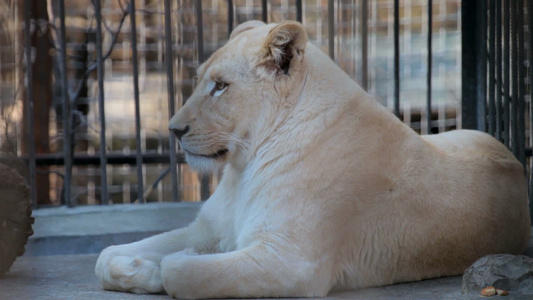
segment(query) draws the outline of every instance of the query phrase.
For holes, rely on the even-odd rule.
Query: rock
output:
[[[527,246],[523,253],[523,255],[525,255],[533,258],[533,229],[532,227],[531,234],[528,245]]]
[[[498,254],[483,256],[466,270],[463,276],[462,291],[462,295],[478,295],[482,289],[491,286],[503,290],[510,291],[511,295],[533,295],[533,258],[522,255]]]
[[[0,275],[8,271],[15,259],[24,253],[25,245],[30,235],[33,235],[32,225],[34,220],[31,216],[32,208],[30,201],[30,194],[29,189],[24,179],[15,170],[0,164],[0,261]]]

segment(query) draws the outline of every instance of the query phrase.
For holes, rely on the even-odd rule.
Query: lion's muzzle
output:
[[[190,126],[186,125],[184,128],[180,128],[176,126],[172,126],[172,124],[169,128],[169,129],[181,142],[181,139],[186,133],[190,131]]]

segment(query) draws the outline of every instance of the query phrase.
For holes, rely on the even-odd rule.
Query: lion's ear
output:
[[[229,40],[233,39],[234,37],[243,32],[260,26],[266,25],[265,23],[257,20],[253,20],[245,22],[244,22],[238,25],[231,33]]]
[[[287,21],[278,25],[271,30],[267,36],[260,53],[260,63],[269,68],[273,68],[286,74],[289,74],[289,68],[294,57],[303,55],[308,39],[307,35],[304,28],[301,23],[291,21]]]

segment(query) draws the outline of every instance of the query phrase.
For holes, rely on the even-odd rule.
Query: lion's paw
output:
[[[160,268],[159,264],[141,257],[134,257],[121,254],[116,247],[109,247],[103,251],[98,259],[95,270],[96,275],[100,281],[105,290],[114,290],[137,293],[157,293],[163,291],[160,272]]]

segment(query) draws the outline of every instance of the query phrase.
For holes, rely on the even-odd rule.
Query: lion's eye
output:
[[[211,93],[214,97],[217,97],[221,95],[225,91],[229,84],[225,82],[221,81],[217,81],[216,80],[215,85]]]
[[[228,85],[226,82],[218,81],[220,82],[216,82],[215,89],[218,91],[224,90]]]

